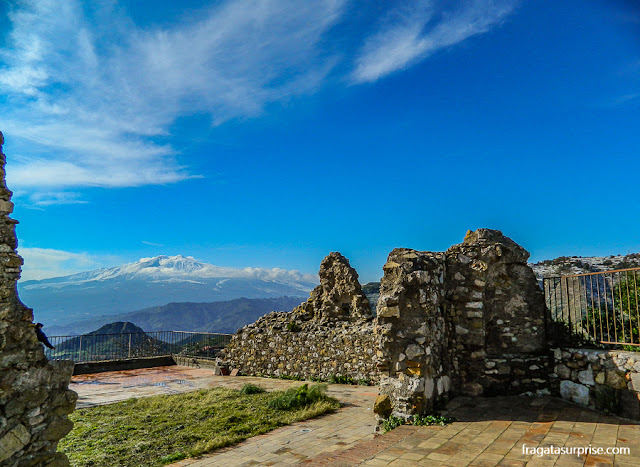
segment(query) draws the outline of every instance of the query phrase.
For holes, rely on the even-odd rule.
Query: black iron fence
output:
[[[157,332],[108,334],[91,334],[75,336],[50,336],[49,340],[55,349],[45,348],[47,358],[51,360],[72,360],[77,363],[175,355],[187,357],[212,358],[231,341],[232,334],[227,334],[177,331],[159,331]]]
[[[601,344],[612,344],[626,346],[640,346],[640,309],[638,285],[640,284],[640,268],[631,268],[611,271],[543,278],[543,287],[548,308],[554,321],[563,324],[570,335],[583,341]]]

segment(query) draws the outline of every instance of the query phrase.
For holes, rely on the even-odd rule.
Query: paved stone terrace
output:
[[[554,398],[501,397],[497,398],[457,398],[449,403],[446,414],[458,418],[457,422],[447,426],[422,427],[402,426],[382,436],[373,437],[374,416],[371,410],[377,391],[375,387],[330,385],[328,393],[345,403],[345,407],[336,413],[281,428],[203,457],[181,461],[175,466],[249,466],[253,465],[350,466],[355,465],[426,466],[599,466],[614,465],[622,467],[640,466],[640,425],[628,420],[606,415]],[[74,377],[70,387],[80,393],[79,406],[87,406],[149,395],[182,392],[203,387],[219,386],[239,388],[247,382],[260,385],[269,390],[298,386],[301,382],[247,377],[214,377],[211,370],[180,367],[162,367],[151,369],[124,371]],[[534,447],[630,447],[631,453],[626,455],[580,456],[566,454],[541,457],[523,454],[522,445]]]
[[[363,442],[351,449],[302,461],[302,465],[319,466],[323,465],[340,466],[363,465],[386,466],[538,466],[606,466],[613,465],[623,467],[640,466],[640,425],[628,420],[605,415],[555,398],[500,397],[496,398],[457,398],[450,402],[446,414],[458,418],[457,422],[444,427],[437,426],[425,427],[402,426],[382,436]],[[523,445],[534,447],[629,447],[631,452],[627,455],[540,455],[523,454]]]

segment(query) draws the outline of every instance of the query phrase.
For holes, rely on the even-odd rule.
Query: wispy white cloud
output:
[[[263,114],[269,104],[314,92],[346,70],[352,83],[371,82],[418,62],[436,51],[491,29],[515,8],[512,0],[468,0],[462,3],[418,0],[390,6],[374,32],[365,24],[340,29],[340,34],[349,34],[356,51],[338,47],[344,38],[331,36],[337,23],[351,21],[347,7],[360,8],[356,0],[238,0],[218,2],[201,10],[200,15],[162,26],[136,25],[119,3],[109,0],[89,2],[78,0],[18,0],[9,9],[9,26],[0,55],[0,96],[8,103],[0,116],[0,127],[13,143],[7,169],[8,183],[40,206],[59,203],[81,202],[81,196],[50,193],[78,192],[87,187],[125,187],[176,183],[199,175],[190,172],[187,161],[172,145],[172,127],[180,117],[206,114],[214,125],[233,119],[251,118]]]
[[[77,1],[38,0],[19,2],[9,13],[11,28],[5,48],[0,50],[0,92],[9,98],[11,105],[0,117],[0,126],[6,134],[25,142],[9,161],[8,176],[10,186],[31,190],[44,188],[115,187],[173,183],[192,177],[187,168],[178,163],[176,151],[166,142],[173,121],[184,115],[208,114],[214,123],[259,115],[267,104],[315,90],[333,66],[333,58],[323,55],[318,45],[323,35],[340,17],[344,0],[323,0],[315,2],[244,0],[220,3],[205,10],[199,18],[164,28],[139,28],[110,2],[96,2],[90,5]]]
[[[24,259],[24,265],[22,268],[21,281],[34,280],[39,280],[47,278],[63,276],[83,271],[87,271],[100,267],[104,259],[99,259],[92,255],[85,253],[78,253],[55,249],[19,247],[18,252]]]
[[[81,193],[75,192],[63,192],[36,192],[29,195],[29,201],[36,206],[45,206],[61,204],[87,204],[86,200],[81,199]]]
[[[455,8],[442,10],[442,6],[449,2],[436,2],[432,0],[422,0],[402,4],[388,14],[379,31],[367,40],[355,61],[355,68],[351,77],[354,83],[373,82],[389,74],[406,68],[442,49],[459,43],[472,36],[484,33],[499,23],[514,10],[517,2],[513,0],[468,0],[454,3]]]
[[[144,240],[140,242],[146,245],[154,246],[159,247],[164,247],[165,245],[157,243],[146,241],[145,242]]]

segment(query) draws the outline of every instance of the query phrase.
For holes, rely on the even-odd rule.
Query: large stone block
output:
[[[385,394],[386,395],[380,394],[382,395],[378,395],[374,403],[373,411],[378,415],[386,419],[392,412],[392,408],[390,396]]]
[[[590,396],[590,391],[588,387],[584,385],[565,380],[560,382],[560,393],[562,398],[566,399],[581,405],[589,406],[591,401]]]
[[[18,425],[5,434],[0,440],[0,463],[6,460],[25,447],[31,438],[30,432],[21,424]]]
[[[591,386],[594,386],[595,384],[593,371],[591,367],[586,368],[588,369],[578,372],[578,379],[580,383]]]

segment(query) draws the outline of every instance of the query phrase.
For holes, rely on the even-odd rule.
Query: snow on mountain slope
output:
[[[274,282],[291,286],[306,292],[317,283],[317,276],[309,274],[303,274],[295,270],[252,268],[233,268],[216,266],[199,261],[190,256],[186,257],[181,255],[171,256],[162,255],[150,258],[142,258],[138,261],[117,267],[107,268],[65,276],[35,281],[28,281],[21,283],[22,289],[27,290],[36,288],[61,287],[72,285],[89,285],[93,282],[113,280],[147,280],[203,283],[197,279],[211,279],[218,278],[223,279],[217,284],[222,284],[224,279],[235,278],[256,279],[267,282]]]
[[[215,266],[189,257],[178,255],[146,258],[117,267],[107,268],[44,280],[19,282],[18,286],[20,297],[25,304],[33,309],[37,320],[54,324],[61,324],[97,316],[129,312],[174,302],[209,302],[231,300],[241,298],[273,298],[286,296],[305,298],[318,282],[317,276],[298,272],[294,270],[251,268],[231,268]]]

